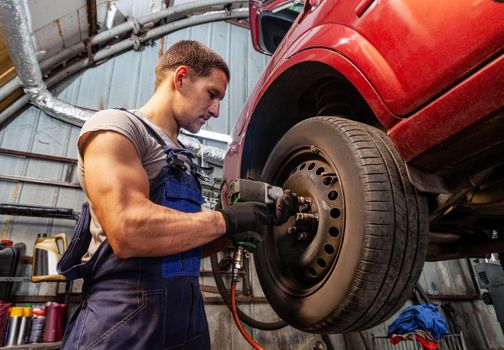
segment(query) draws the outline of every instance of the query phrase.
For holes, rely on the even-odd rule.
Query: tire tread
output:
[[[412,290],[419,277],[425,256],[426,245],[423,231],[418,218],[425,217],[425,211],[415,214],[416,211],[422,211],[423,204],[418,204],[423,200],[409,182],[403,164],[396,159],[400,159],[382,132],[369,126],[337,117],[320,117],[346,137],[355,154],[361,168],[361,176],[365,194],[372,195],[366,202],[366,232],[363,238],[364,245],[359,266],[356,271],[358,275],[375,274],[369,266],[377,267],[384,272],[385,279],[378,281],[372,279],[356,276],[344,301],[332,314],[322,321],[312,325],[311,329],[319,331],[337,326],[338,332],[346,332],[364,330],[384,321],[403,305],[409,295],[404,290]],[[381,223],[383,213],[393,213],[393,223]],[[388,234],[377,235],[373,232],[378,227],[392,228]],[[363,314],[356,314],[355,309],[363,304],[370,305]],[[386,189],[370,189],[377,183]],[[413,214],[412,225],[408,220]],[[387,179],[378,179],[384,175]]]

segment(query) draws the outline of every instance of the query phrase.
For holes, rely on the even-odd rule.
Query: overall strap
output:
[[[135,114],[124,108],[117,108],[117,107],[113,109],[121,110],[130,114],[136,118],[143,124],[150,136],[154,138],[160,145],[165,152],[166,153],[168,153],[171,149],[153,128],[145,121],[141,118]]]
[[[205,167],[198,165],[193,162],[193,155],[190,151],[186,150],[184,145],[177,140],[184,148],[182,149],[177,149],[169,147],[165,142],[153,128],[144,120],[137,115],[124,108],[114,108],[128,113],[132,115],[138,119],[145,127],[148,132],[160,145],[166,154],[169,165],[174,164],[183,168],[185,168],[182,161],[179,160],[176,156],[179,154],[181,154],[188,158],[190,166],[190,170],[192,174],[200,179],[207,181],[209,177],[213,172],[214,168],[212,167]]]

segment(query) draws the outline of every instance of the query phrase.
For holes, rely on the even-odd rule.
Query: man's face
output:
[[[176,121],[180,127],[185,129],[192,133],[197,133],[205,122],[212,117],[219,117],[220,102],[224,97],[228,81],[224,72],[219,69],[213,68],[209,77],[196,77],[192,78],[187,77],[183,78],[176,104],[173,108]]]

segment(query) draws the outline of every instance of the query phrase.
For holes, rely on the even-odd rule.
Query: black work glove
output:
[[[273,214],[266,204],[257,202],[240,202],[219,211],[223,214],[226,224],[226,236],[235,241],[239,240],[244,241],[254,239],[259,242],[262,237],[263,231],[265,225],[271,225],[273,222]]]
[[[262,242],[263,238],[263,232],[260,233],[252,231],[243,231],[245,232],[241,232],[234,234],[232,240],[235,242],[239,241],[257,243]]]
[[[275,214],[273,222],[276,225],[280,225],[284,223],[292,216],[296,214],[299,210],[299,206],[298,199],[297,195],[289,190],[285,190],[282,196],[276,200],[275,207]]]

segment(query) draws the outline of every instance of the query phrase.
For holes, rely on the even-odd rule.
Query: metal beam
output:
[[[87,0],[87,15],[88,23],[89,37],[91,37],[97,34],[97,9],[96,0]]]
[[[63,157],[49,155],[37,153],[28,152],[12,150],[1,148],[0,149],[0,154],[9,155],[11,156],[22,157],[38,159],[46,160],[55,161],[72,164],[77,164],[77,160],[75,159]]]
[[[501,238],[497,239],[492,239],[478,236],[476,237],[465,238],[453,243],[445,244],[429,244],[428,248],[427,261],[437,261],[457,259],[483,256],[487,254],[500,252],[504,251],[504,239]]]
[[[22,176],[16,176],[12,175],[0,174],[0,180],[12,182],[20,182],[37,184],[53,186],[73,188],[76,189],[82,189],[78,183],[71,183],[63,181],[56,180],[52,180]]]

